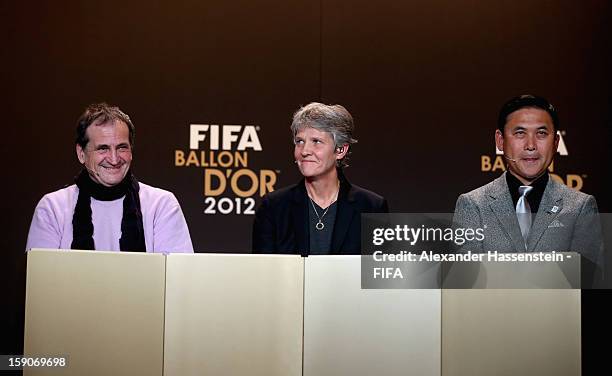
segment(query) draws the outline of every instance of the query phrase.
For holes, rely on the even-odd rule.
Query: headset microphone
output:
[[[515,162],[516,164],[517,160],[509,157],[504,154],[503,157],[512,162]]]
[[[89,168],[83,163],[82,165],[89,173],[94,175],[98,177],[100,176],[99,173]]]

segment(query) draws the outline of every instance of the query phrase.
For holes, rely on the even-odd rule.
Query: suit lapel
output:
[[[294,189],[292,202],[291,203],[291,218],[293,222],[295,234],[295,246],[298,248],[294,250],[302,254],[307,255],[310,247],[309,244],[309,239],[308,218],[309,218],[307,202],[307,196],[304,181],[301,181]]]
[[[561,196],[558,191],[556,184],[550,176],[549,180],[543,194],[541,202],[533,224],[529,233],[528,239],[528,245],[527,249],[531,251],[535,250],[543,234],[550,224],[561,211],[563,202]]]
[[[331,249],[332,253],[337,252],[341,250],[346,236],[348,232],[350,225],[356,213],[351,203],[345,200],[339,200],[332,238],[332,244]]]
[[[516,215],[516,211],[512,204],[512,200],[506,180],[505,173],[498,177],[494,182],[488,193],[491,200],[489,206],[517,252],[524,252],[526,249],[523,237],[522,236]]]
[[[340,184],[341,184],[337,204],[338,202],[337,210],[332,237],[331,248],[332,253],[340,253],[351,223],[354,219],[357,212],[354,208],[353,205],[354,200],[352,187],[340,170],[339,174]]]

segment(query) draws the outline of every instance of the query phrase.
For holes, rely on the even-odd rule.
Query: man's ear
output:
[[[336,159],[339,160],[343,159],[346,155],[348,152],[349,148],[349,144],[344,144],[344,145],[337,147],[336,148]]]
[[[557,153],[560,140],[560,136],[558,131],[555,131],[554,146],[554,154],[556,154]]]
[[[85,153],[82,147],[78,144],[76,144],[76,151],[77,157],[80,163],[83,164],[85,163]]]
[[[497,129],[495,133],[495,141],[497,149],[498,149],[501,151],[505,150],[504,149],[504,140],[502,132],[498,129]]]

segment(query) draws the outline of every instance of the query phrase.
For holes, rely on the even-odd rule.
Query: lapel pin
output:
[[[558,213],[556,212],[560,209],[559,208],[558,206],[554,206],[551,208],[551,212],[554,213]]]

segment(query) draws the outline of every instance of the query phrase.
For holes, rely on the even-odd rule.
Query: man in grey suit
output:
[[[521,95],[506,102],[500,110],[495,138],[497,148],[503,151],[508,171],[492,182],[470,192],[460,195],[456,204],[454,221],[456,226],[484,229],[484,240],[467,244],[460,251],[485,252],[524,252],[575,251],[581,253],[583,260],[583,274],[593,275],[596,266],[603,266],[602,245],[597,205],[594,197],[571,189],[550,177],[547,170],[557,150],[559,139],[557,132],[559,120],[555,108],[546,99],[531,95]]]

